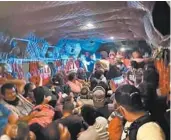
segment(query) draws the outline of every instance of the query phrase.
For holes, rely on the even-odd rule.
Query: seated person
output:
[[[98,83],[101,81],[105,82],[107,85],[107,80],[105,76],[104,75],[104,70],[103,69],[99,69],[95,71],[92,75],[90,79],[90,80],[94,78],[96,78],[98,81]]]
[[[24,92],[25,91],[23,95],[24,97],[32,103],[34,104],[35,103],[34,94],[33,96],[33,91],[36,87],[34,83],[27,83],[24,88]]]
[[[74,115],[72,114],[74,109],[74,105],[73,103],[68,101],[69,102],[65,102],[63,106],[63,116],[62,118],[55,121],[50,124],[47,128],[48,130],[50,126],[51,128],[51,125],[54,125],[61,124],[68,128],[69,131],[71,135],[71,140],[76,140],[77,138],[77,136],[81,131],[84,127],[82,122],[83,122],[82,118],[80,116],[76,115]]]
[[[2,97],[0,101],[1,105],[2,104],[6,107],[11,111],[15,113],[20,117],[22,117],[28,115],[31,111],[34,105],[31,103],[20,94],[18,94],[16,89],[14,85],[15,84],[8,83],[3,85],[2,85],[1,89],[1,93]]]
[[[137,70],[139,68],[143,68],[145,64],[145,63],[144,59],[139,51],[135,51],[132,53],[132,57],[131,61],[133,61],[137,63]]]
[[[134,85],[138,87],[141,82],[142,82],[143,78],[143,68],[139,67],[137,62],[133,61],[131,63],[131,68],[130,69],[126,74],[126,78],[128,83],[132,85]]]
[[[116,65],[120,72],[124,74],[126,72],[127,72],[128,69],[126,67],[123,63],[122,61],[118,61],[116,64]]]
[[[77,71],[77,75],[78,79],[79,80],[84,82],[87,81],[87,77],[86,72],[83,68],[79,68]]]
[[[110,65],[109,70],[106,75],[107,80],[111,80],[113,78],[118,77],[122,75],[121,70],[120,72],[116,65],[112,64],[114,65]]]
[[[106,94],[106,92],[104,88],[100,86],[98,86],[93,90],[93,94],[92,97],[93,95],[93,100],[94,106],[101,115],[107,119],[108,119],[108,118],[113,111],[112,108],[111,109],[107,103],[106,105],[106,98],[105,100]]]
[[[52,84],[50,85],[50,89],[56,93],[57,95],[59,92],[63,92],[63,87],[65,84],[64,85],[64,80],[61,74],[59,73],[53,76],[51,82],[52,80]]]
[[[0,88],[3,84],[10,83],[11,83],[15,85],[18,92],[18,93],[22,94],[24,90],[24,87],[26,83],[26,81],[22,79],[14,79],[11,75],[12,71],[10,67],[8,69],[8,65],[3,65],[5,64],[1,65],[0,63]]]
[[[46,127],[46,126],[52,122],[55,112],[53,107],[55,107],[56,103],[56,99],[55,95],[53,95],[47,87],[38,87],[33,90],[34,96],[36,102],[36,106],[33,109],[31,113],[32,114],[36,113],[38,112],[42,114],[42,116],[38,118],[34,118],[30,119],[28,123],[30,127],[30,130],[34,132],[36,135],[37,139],[41,138],[41,133],[40,135],[41,129],[42,129]]]
[[[86,104],[94,106],[93,100],[91,99],[90,98],[89,91],[90,93],[89,87],[84,87],[81,89],[80,96],[79,98],[78,96],[77,102],[79,102],[83,105]]]
[[[83,85],[79,82],[78,81],[76,75],[76,73],[72,72],[70,72],[68,76],[68,80],[67,84],[70,86],[71,90],[74,94],[76,94],[80,93],[82,86]]]
[[[5,128],[4,133],[0,138],[0,140],[12,140],[10,139],[15,140],[25,140],[29,139],[30,140],[36,140],[36,135],[35,137],[34,133],[29,130],[29,127],[27,123],[22,121],[20,121],[15,124],[8,124]]]
[[[43,134],[41,139],[39,140],[71,140],[71,136],[67,128],[68,127],[66,127],[61,124],[53,122],[54,123],[52,123],[42,130],[42,134]]]
[[[78,140],[107,140],[109,139],[109,136],[107,130],[108,123],[106,119],[102,117],[100,117],[100,115],[96,110],[95,108],[89,105],[84,105],[81,110],[81,115],[82,115],[85,122],[89,125],[87,130],[84,131],[80,133],[79,137],[78,135]]]

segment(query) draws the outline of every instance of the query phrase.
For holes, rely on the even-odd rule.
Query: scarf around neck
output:
[[[13,101],[8,101],[4,99],[5,101],[6,102],[11,105],[16,106],[17,106],[19,102],[19,98],[17,96],[16,99]]]

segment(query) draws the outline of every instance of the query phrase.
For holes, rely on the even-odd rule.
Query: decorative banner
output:
[[[12,38],[10,42],[10,44],[12,48],[12,49],[9,53],[10,55],[15,57],[18,58],[22,58],[20,59],[24,58],[27,58],[28,57],[28,53],[26,51],[27,47],[29,44],[29,40],[22,39],[18,38]]]
[[[0,32],[0,44],[5,44],[6,43],[10,40],[10,36],[6,35],[2,32]]]
[[[47,41],[45,39],[37,37],[34,33],[31,33],[29,34],[24,38],[30,41],[29,45],[28,46],[27,50],[30,56],[30,58],[45,58],[46,53],[48,49],[49,45]]]

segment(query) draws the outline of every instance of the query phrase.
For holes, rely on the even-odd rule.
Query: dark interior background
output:
[[[157,1],[155,4],[152,14],[153,18],[154,25],[159,32],[164,35],[166,35],[170,34],[170,8],[168,4],[166,3],[168,2],[162,1]]]

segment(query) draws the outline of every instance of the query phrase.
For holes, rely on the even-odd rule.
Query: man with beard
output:
[[[18,116],[18,120],[25,121],[27,122],[36,117],[39,117],[44,115],[43,113],[39,112],[33,113],[35,114],[31,113],[31,112],[34,105],[32,104],[20,94],[18,94],[16,89],[14,85],[10,83],[8,83],[3,85],[2,84],[1,90],[1,94],[2,98],[0,100],[0,104],[4,105],[8,110]]]

